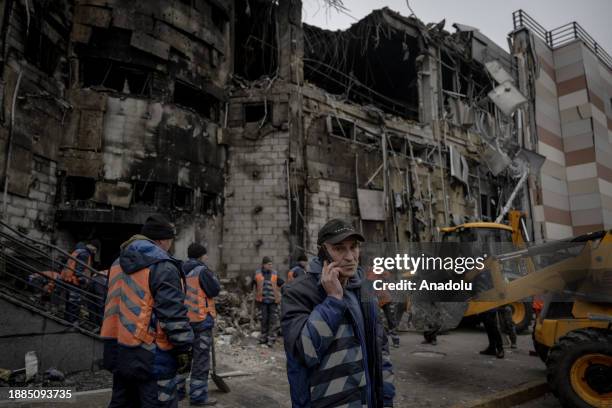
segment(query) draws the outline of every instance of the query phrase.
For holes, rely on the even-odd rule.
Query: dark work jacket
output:
[[[392,406],[395,390],[392,381],[392,368],[388,355],[387,339],[381,323],[378,319],[376,298],[374,294],[362,293],[361,283],[363,272],[360,268],[356,275],[346,285],[344,298],[340,300],[328,296],[320,283],[321,263],[317,257],[310,263],[308,273],[284,285],[281,305],[281,322],[287,359],[287,372],[293,408],[310,408],[343,406],[348,402],[358,403],[359,400],[370,408]],[[360,369],[355,364],[366,365],[365,376],[365,395],[353,392],[323,392],[316,397],[318,385],[323,387],[335,379],[348,378],[347,384],[353,380],[351,376]],[[340,364],[331,364],[330,356],[343,349],[345,354]],[[348,324],[353,335],[349,337],[343,336]],[[355,353],[356,348],[361,350],[362,362]],[[368,290],[364,284],[363,291]]]
[[[154,299],[153,310],[150,326],[155,327],[158,321],[173,347],[169,352],[153,346],[149,351],[144,347],[129,347],[118,344],[116,340],[110,339],[104,339],[104,368],[114,373],[118,373],[125,377],[140,380],[172,378],[176,375],[177,363],[175,355],[190,350],[194,339],[194,334],[187,315],[187,309],[184,303],[184,282],[179,261],[173,258],[165,251],[143,236],[137,235],[122,245],[122,250],[118,261],[123,271],[127,274],[131,274],[146,268],[150,268],[149,281],[149,288]]]
[[[200,267],[201,271],[199,275],[199,283],[206,296],[211,299],[215,297],[219,294],[221,287],[219,282],[213,271],[209,269],[207,265],[197,260],[198,259],[189,258],[182,266],[182,271],[186,277],[193,269]],[[214,327],[214,319],[209,313],[204,320],[200,322],[192,323],[191,324],[194,330],[199,332]]]

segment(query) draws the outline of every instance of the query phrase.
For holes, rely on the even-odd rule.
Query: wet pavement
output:
[[[465,330],[453,331],[438,337],[438,346],[421,345],[422,335],[415,332],[404,332],[400,334],[401,344],[399,348],[391,348],[391,355],[394,366],[396,390],[395,407],[448,407],[459,404],[464,404],[531,381],[545,379],[545,365],[536,357],[530,356],[531,336],[527,334],[519,336],[517,350],[506,349],[506,357],[502,359],[480,355],[479,350],[486,348],[487,338],[483,330]],[[276,408],[290,407],[289,389],[286,377],[284,351],[280,342],[272,349],[256,345],[252,339],[244,347],[221,343],[217,345],[219,372],[241,370],[251,375],[225,379],[232,391],[226,394],[219,392],[210,380],[210,395],[218,400],[217,406],[221,408],[253,408],[257,407]],[[13,403],[9,406],[30,407],[66,407],[71,406],[106,407],[110,398],[110,389],[79,394],[71,403]],[[553,408],[561,406],[550,394],[520,406],[526,408],[544,407]],[[179,407],[189,407],[188,401],[182,401]]]

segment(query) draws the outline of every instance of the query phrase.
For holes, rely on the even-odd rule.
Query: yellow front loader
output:
[[[535,295],[544,295],[546,300],[535,327],[534,346],[547,366],[547,378],[552,391],[557,395],[564,407],[598,407],[612,408],[612,231],[602,231],[581,236],[565,241],[540,245],[487,259],[485,270],[491,273],[492,288],[470,299],[466,316],[473,315]],[[520,259],[527,258],[534,262],[535,271],[509,282],[503,278],[502,266],[504,262]],[[474,279],[479,272],[474,270],[466,275],[467,280]]]
[[[439,228],[442,235],[442,242],[453,242],[458,243],[464,242],[476,243],[484,243],[488,241],[494,242],[511,244],[515,250],[526,248],[526,228],[524,222],[524,212],[516,210],[512,210],[508,212],[508,224],[497,223],[493,222],[472,222],[450,227]],[[517,333],[525,332],[532,327],[534,312],[531,298],[525,298],[507,304],[512,308],[512,320],[516,328]],[[524,274],[533,272],[534,268],[531,259],[527,258],[523,261],[524,269]],[[468,324],[470,320],[475,320],[467,318],[463,323]]]

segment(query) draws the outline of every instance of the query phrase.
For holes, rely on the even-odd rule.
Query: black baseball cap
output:
[[[325,224],[319,231],[318,235],[317,244],[322,245],[323,243],[336,244],[346,239],[346,238],[354,236],[359,241],[364,242],[365,240],[363,236],[353,228],[352,224],[340,219],[332,219]]]

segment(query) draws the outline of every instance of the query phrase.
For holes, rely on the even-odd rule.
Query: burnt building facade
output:
[[[232,69],[231,48],[231,2],[180,2],[76,1],[72,2],[6,1],[3,7],[3,78],[4,152],[9,171],[8,191],[6,195],[6,221],[37,238],[53,240],[69,249],[78,240],[97,238],[102,242],[102,263],[108,265],[117,254],[119,244],[139,229],[148,215],[155,212],[167,213],[176,223],[178,228],[177,250],[180,255],[193,239],[203,240],[214,246],[219,244],[225,156],[217,141],[221,114],[226,98],[224,88]]]
[[[538,97],[541,72],[525,62],[520,29],[512,34],[512,54],[497,46],[474,27],[424,22],[386,9],[376,10],[344,31],[329,31],[302,23],[300,1],[230,1],[214,0],[129,2],[122,0],[81,0],[61,2],[6,0],[2,8],[2,105],[0,135],[6,192],[3,196],[3,221],[31,236],[69,247],[79,240],[98,237],[102,242],[102,265],[106,265],[118,254],[119,244],[137,230],[149,214],[162,211],[177,224],[176,256],[185,257],[187,244],[196,239],[208,245],[213,267],[229,277],[251,273],[265,255],[272,257],[278,270],[285,271],[300,252],[315,253],[317,229],[333,216],[351,219],[372,242],[437,241],[439,227],[477,220],[503,220],[504,208],[524,210],[529,228],[540,239],[557,237],[553,227],[544,229],[552,213],[544,206],[551,196],[543,194],[554,157],[539,144]],[[528,157],[546,158],[542,168]]]

